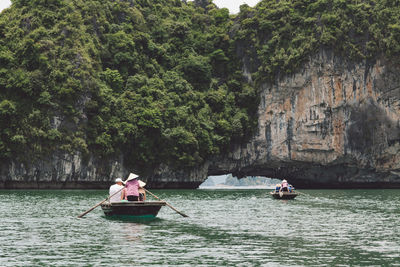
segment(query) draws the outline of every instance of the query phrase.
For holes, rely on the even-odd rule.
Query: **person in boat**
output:
[[[145,201],[146,199],[146,192],[144,188],[144,187],[146,184],[146,183],[140,180],[138,181],[139,183],[139,201]]]
[[[126,181],[125,182],[125,189],[123,195],[128,201],[139,201],[139,182],[137,178],[139,177],[138,175],[131,173],[130,174]]]
[[[281,184],[280,192],[284,192],[284,191],[288,192],[289,191],[288,188],[288,184],[287,180],[284,179]]]
[[[290,193],[294,192],[295,188],[290,184],[288,184],[288,188]]]
[[[280,191],[281,185],[282,184],[276,184],[275,192],[279,193],[278,192]]]
[[[123,198],[122,193],[123,195],[123,190],[124,186],[123,182],[121,178],[117,178],[115,181],[115,184],[111,185],[109,189],[109,195],[111,196],[110,201],[111,202],[118,202],[122,200]]]

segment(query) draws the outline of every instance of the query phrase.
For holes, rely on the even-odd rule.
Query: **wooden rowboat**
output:
[[[139,220],[150,220],[154,219],[157,215],[162,206],[166,206],[166,202],[162,201],[145,202],[141,201],[120,201],[122,202],[104,203],[101,206],[104,213],[107,218],[125,220],[130,220],[134,221]]]
[[[274,192],[270,192],[270,195],[276,199],[294,199],[298,194],[294,192],[288,192],[286,191],[282,192],[281,191],[282,195],[279,194],[279,192],[273,191]]]

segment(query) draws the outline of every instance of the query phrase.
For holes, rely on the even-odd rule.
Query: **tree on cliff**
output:
[[[243,5],[238,16],[230,16],[227,9],[219,9],[210,1],[183,2],[179,0],[129,0],[111,1],[89,0],[14,0],[11,7],[0,14],[0,159],[7,160],[31,161],[55,152],[76,153],[104,158],[124,155],[126,167],[146,170],[163,163],[175,168],[192,167],[203,162],[208,157],[228,151],[232,143],[239,143],[250,137],[257,122],[258,93],[255,89],[261,82],[270,81],[297,70],[310,55],[323,46],[358,60],[365,59],[372,60],[378,53],[397,58],[400,51],[400,9],[393,1],[291,0],[280,1],[263,0],[254,8]],[[256,84],[248,84],[242,73],[244,62],[249,69]]]
[[[308,57],[322,48],[332,49],[336,54],[345,56],[355,60],[372,60],[378,55],[384,54],[388,57],[399,57],[400,49],[400,7],[395,1],[365,0],[352,0],[348,1],[336,0],[286,0],[282,1],[268,0],[263,0],[254,9],[243,5],[237,19],[240,23],[234,25],[236,43],[246,48],[240,49],[241,57],[252,59],[253,77],[259,82],[276,79],[283,75],[292,73],[297,70]]]
[[[228,32],[232,22],[227,9],[219,9],[210,1],[182,2],[178,0],[132,0],[128,1],[66,0],[14,0],[10,8],[0,14],[0,158],[5,159],[16,159],[23,162],[30,161],[55,152],[70,153],[80,153],[105,158],[123,154],[128,168],[148,169],[163,163],[173,167],[191,167],[202,162],[208,156],[226,151],[231,143],[245,139],[255,125],[254,115],[256,110],[257,96],[253,87],[247,85],[245,94],[240,90],[246,84],[240,73],[240,65],[233,50],[233,44]],[[249,104],[244,99],[252,99]]]

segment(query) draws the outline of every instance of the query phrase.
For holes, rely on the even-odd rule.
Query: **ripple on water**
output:
[[[398,222],[400,218],[400,190],[311,190],[291,201],[273,200],[266,190],[160,190],[154,192],[191,217],[185,219],[166,207],[161,210],[157,220],[144,224],[107,220],[99,208],[86,215],[83,220],[75,217],[105,197],[106,191],[0,191],[1,204],[0,239],[0,266],[36,266],[40,265],[65,266],[112,265],[116,263],[124,265],[192,266],[227,265],[243,266],[254,265],[283,266],[354,265],[380,265],[393,266],[399,263],[400,253],[400,228]]]

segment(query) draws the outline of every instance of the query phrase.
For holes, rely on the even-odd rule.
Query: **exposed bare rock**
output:
[[[168,166],[161,166],[143,177],[151,188],[195,188],[205,180],[207,176],[230,173],[238,177],[251,176],[263,176],[289,179],[291,183],[298,187],[331,188],[376,187],[400,188],[400,66],[387,61],[382,58],[372,62],[367,61],[357,64],[332,54],[328,51],[322,51],[309,60],[300,71],[291,76],[287,76],[271,84],[266,83],[261,86],[261,100],[258,112],[258,128],[255,134],[247,144],[238,144],[233,148],[231,153],[208,160],[204,165],[191,170],[172,171]],[[123,157],[113,160],[97,160],[92,157],[85,159],[79,154],[74,155],[53,155],[46,160],[41,160],[35,163],[1,163],[0,188],[106,188],[115,177],[128,175],[130,171],[123,168]],[[251,81],[250,66],[244,65],[244,75]],[[55,119],[54,124],[58,124],[60,119]]]
[[[262,85],[257,134],[248,144],[235,148],[234,152],[225,158],[219,158],[209,163],[209,175],[231,172],[240,177],[247,175],[263,175],[271,177],[288,178],[294,184],[304,187],[400,187],[400,68],[382,59],[371,62],[353,63],[323,50],[311,59],[298,73],[281,79],[275,83]]]
[[[122,162],[122,158],[115,160],[97,160],[92,157],[87,159],[82,157],[79,153],[74,155],[64,154],[53,155],[47,159],[43,159],[32,162],[20,163],[13,162],[2,163],[0,167],[0,188],[17,189],[27,188],[38,189],[52,189],[107,188],[116,177],[123,177],[128,171],[123,168]]]

